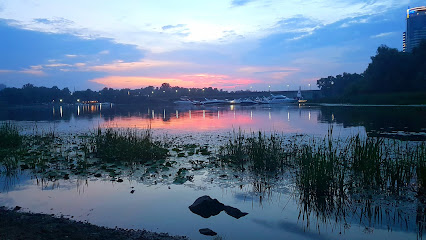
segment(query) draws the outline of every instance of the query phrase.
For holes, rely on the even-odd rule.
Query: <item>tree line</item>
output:
[[[4,87],[0,92],[0,102],[15,105],[42,104],[49,103],[82,103],[91,101],[119,103],[127,104],[132,103],[139,103],[157,101],[167,101],[184,97],[195,98],[225,97],[234,92],[230,92],[215,88],[210,87],[204,88],[185,88],[176,86],[172,87],[169,83],[164,83],[159,87],[149,86],[144,88],[136,89],[120,89],[104,88],[99,91],[94,91],[89,89],[81,91],[76,91],[72,92],[67,88],[59,89],[56,85],[50,88],[46,87],[38,87],[31,84],[26,84],[20,88],[14,88]],[[248,91],[236,91],[242,93]]]
[[[410,94],[416,92],[426,92],[426,39],[416,48],[410,53],[398,51],[397,49],[388,47],[384,45],[378,47],[376,55],[371,57],[371,62],[363,73],[357,74],[344,73],[336,76],[330,76],[317,80],[317,84],[321,91],[323,97],[330,99],[350,99],[355,96],[363,95],[367,96],[372,94],[381,95],[400,93]]]

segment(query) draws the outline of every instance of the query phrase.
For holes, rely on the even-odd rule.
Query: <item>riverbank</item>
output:
[[[41,239],[45,240],[68,239],[79,239],[102,240],[106,239],[123,240],[183,240],[188,238],[180,236],[170,236],[164,233],[156,233],[143,230],[122,229],[118,228],[113,229],[98,226],[87,223],[74,221],[63,217],[56,217],[51,215],[30,213],[18,212],[18,207],[12,210],[0,207],[0,239],[5,240],[10,240],[29,239],[36,240]]]
[[[387,93],[365,94],[361,94],[343,97],[328,98],[324,98],[315,100],[310,100],[309,103],[328,104],[346,104],[369,105],[422,105],[426,105],[426,92],[399,92],[395,93]]]

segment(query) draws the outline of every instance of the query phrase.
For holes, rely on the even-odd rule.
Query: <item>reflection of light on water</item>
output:
[[[152,111],[152,119],[156,118],[155,117],[155,113],[153,109]]]
[[[253,113],[252,110],[250,115],[251,121],[253,118]]]
[[[220,114],[218,110],[217,118],[220,119]]]
[[[205,119],[205,110],[203,110],[203,119]]]
[[[288,112],[288,116],[287,117],[288,121],[290,121],[290,112]]]
[[[191,112],[191,110],[189,110],[189,118],[192,119]]]
[[[334,121],[335,117],[334,118],[334,114],[332,114],[332,121]]]
[[[179,113],[177,109],[176,112],[176,118],[179,118]]]
[[[235,110],[234,109],[234,105],[231,105],[230,108],[231,111]]]
[[[78,117],[80,114],[80,106],[78,106],[77,109]]]
[[[63,110],[61,105],[60,107],[60,116],[62,119],[63,115]]]
[[[269,112],[269,120],[273,119],[271,117],[271,112]]]
[[[55,108],[53,106],[53,117],[55,114]]]
[[[102,104],[99,105],[99,109],[101,112],[102,108]]]
[[[236,111],[234,109],[234,120],[236,117]]]
[[[309,110],[308,115],[309,120],[311,120],[311,112]]]
[[[166,119],[166,110],[164,108],[163,113],[163,119]]]

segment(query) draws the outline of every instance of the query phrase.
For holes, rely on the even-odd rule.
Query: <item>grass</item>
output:
[[[136,130],[128,129],[122,130],[109,128],[105,129],[98,128],[95,138],[95,152],[97,156],[103,160],[110,162],[133,162],[144,163],[149,161],[163,159],[168,156],[168,150],[162,146],[160,142],[154,140],[150,129],[140,132]]]
[[[18,128],[11,123],[7,122],[0,124],[0,149],[14,149],[19,148],[22,144],[22,137],[19,133],[19,132]]]
[[[22,145],[23,141],[23,137],[19,133],[18,128],[9,122],[5,122],[0,125],[0,161],[1,165],[0,168],[0,172],[5,172],[9,175],[16,169],[18,165],[16,156],[20,149]]]
[[[283,145],[283,139],[276,134],[272,134],[268,135],[261,132],[254,132],[248,137],[239,129],[238,133],[234,131],[231,137],[225,145],[220,147],[219,152],[221,160],[233,165],[244,171],[247,168],[259,173],[271,172],[272,173],[283,169],[287,156],[287,152]]]
[[[292,170],[296,172],[304,186],[314,187],[317,195],[328,195],[329,189],[340,187],[343,183],[353,188],[378,189],[389,191],[396,193],[414,180],[418,183],[419,188],[423,188],[425,184],[425,163],[426,153],[424,141],[418,144],[406,143],[394,140],[387,140],[383,138],[365,137],[358,135],[351,136],[346,139],[335,139],[331,129],[325,139],[312,138],[300,140],[293,139],[289,142],[283,135],[273,134],[268,135],[260,132],[254,132],[248,135],[240,131],[234,133],[228,142],[219,148],[220,158],[223,162],[239,169],[247,169],[260,173],[269,173],[279,171]]]
[[[396,205],[401,200],[409,198],[408,193],[415,192],[419,201],[426,204],[426,144],[422,142],[408,142],[356,135],[343,139],[333,137],[332,128],[324,139],[315,138],[299,139],[294,138],[290,140],[284,136],[275,134],[267,135],[259,132],[248,134],[234,132],[231,138],[225,145],[221,147],[220,156],[221,161],[240,170],[245,168],[257,174],[269,175],[278,171],[288,172],[294,177],[294,181],[300,206],[300,218],[306,221],[309,227],[309,218],[313,215],[322,222],[333,221],[346,221],[348,215],[353,215],[356,208],[360,217],[368,223],[394,209],[388,209],[380,204],[380,199],[390,201],[398,199]],[[408,219],[398,218],[393,220],[402,222]]]

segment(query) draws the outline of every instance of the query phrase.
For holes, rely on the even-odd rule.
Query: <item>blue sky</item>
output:
[[[287,0],[219,0],[215,1],[183,0],[144,1],[134,0],[120,1],[86,0],[1,0],[0,5],[0,83],[13,87],[20,87],[27,82],[39,86],[55,86],[79,90],[88,88],[99,89],[104,87],[123,88],[137,88],[150,85],[159,86],[163,82],[186,87],[216,87],[228,90],[241,89],[267,90],[269,85],[274,90],[292,89],[314,87],[319,78],[346,72],[363,72],[380,44],[402,49],[402,33],[405,29],[405,14],[408,6],[412,7],[425,5],[424,1],[400,0],[322,0]]]

